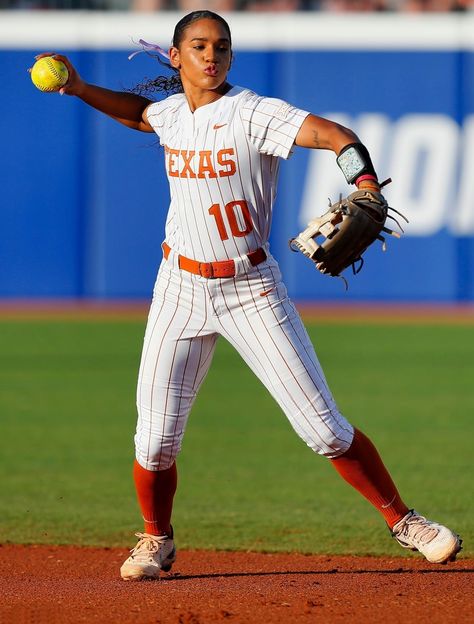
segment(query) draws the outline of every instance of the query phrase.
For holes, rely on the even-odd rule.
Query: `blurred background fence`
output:
[[[364,270],[350,281],[347,294],[340,280],[318,276],[308,261],[288,250],[287,241],[318,211],[347,188],[331,153],[298,149],[282,170],[271,242],[273,252],[280,262],[291,296],[298,300],[391,301],[471,303],[474,298],[474,17],[467,2],[435,5],[446,13],[431,13],[432,4],[357,2],[300,4],[271,3],[272,13],[259,12],[269,4],[227,5],[232,9],[247,9],[227,14],[234,36],[235,59],[230,82],[247,86],[262,94],[280,97],[304,109],[335,119],[354,129],[371,150],[380,178],[393,177],[393,183],[385,190],[389,202],[411,220],[401,241],[389,240],[387,254],[379,248],[369,250]],[[1,152],[2,190],[0,212],[0,298],[70,298],[105,299],[149,297],[160,258],[168,196],[162,152],[154,136],[130,131],[74,99],[36,91],[27,74],[37,52],[54,50],[67,53],[86,79],[113,89],[126,89],[165,70],[146,54],[127,60],[139,38],[169,46],[173,28],[182,13],[163,9],[193,10],[194,6],[129,5],[113,2],[68,4],[23,0],[5,3],[0,14],[0,70],[5,88],[0,103],[3,148]],[[53,11],[49,8],[79,8],[111,10]],[[347,6],[360,12],[346,14]],[[210,8],[225,9],[216,2]]]
[[[381,13],[390,12],[418,13],[423,12],[466,12],[472,10],[474,6],[474,0],[201,0],[133,0],[0,0],[0,8],[4,9],[25,10],[75,10],[148,12],[155,11],[177,11],[188,12],[200,9],[207,9],[219,12],[239,11],[262,12],[284,12],[305,11]]]

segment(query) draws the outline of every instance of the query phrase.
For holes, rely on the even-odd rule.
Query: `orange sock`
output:
[[[177,485],[177,471],[175,462],[168,470],[158,471],[151,471],[144,469],[135,459],[133,469],[133,473],[138,501],[141,509],[144,521],[144,532],[153,535],[167,535],[172,536],[172,531],[170,523],[174,496]]]
[[[343,479],[357,490],[382,514],[390,529],[403,517],[409,512],[408,508],[402,500],[373,443],[363,433],[356,429],[354,439],[348,451],[338,458],[330,460]]]

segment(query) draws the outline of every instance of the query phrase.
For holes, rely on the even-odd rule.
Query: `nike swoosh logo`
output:
[[[226,123],[222,124],[214,124],[213,129],[216,130],[223,127],[227,125]]]
[[[395,500],[397,495],[395,494],[389,503],[385,504],[386,505],[381,505],[381,508],[386,509],[390,507],[393,503]]]
[[[261,292],[260,291],[260,296],[262,297],[266,296],[271,293],[274,289],[274,287],[273,287],[268,290]]]

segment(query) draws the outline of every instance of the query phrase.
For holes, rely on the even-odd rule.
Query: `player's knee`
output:
[[[188,409],[180,409],[173,404],[167,409],[157,401],[157,405],[152,404],[151,398],[152,392],[144,392],[143,395],[147,400],[137,399],[138,418],[135,437],[135,450],[138,463],[148,470],[163,470],[168,468],[172,465],[180,451],[188,413]]]
[[[153,457],[149,457],[141,452],[137,448],[135,457],[140,466],[147,470],[152,471],[163,471],[169,469],[174,463],[177,457],[165,456],[161,456],[157,458]]]
[[[135,452],[138,463],[143,467],[150,470],[163,470],[169,468],[173,463],[180,452],[184,433],[184,428],[179,426],[179,422],[162,414],[160,418],[149,418],[139,417],[134,439],[135,445]]]
[[[165,470],[171,467],[175,461],[181,449],[181,440],[175,438],[170,439],[164,436],[153,436],[145,443],[140,435],[135,435],[135,453],[137,461],[142,467],[148,470]]]
[[[318,453],[329,459],[334,459],[344,454],[350,447],[352,443],[353,437],[353,433],[351,434],[346,433],[343,438],[338,438],[334,437],[328,441],[327,446]]]
[[[351,446],[354,435],[354,431],[352,426],[348,424],[347,427],[323,430],[319,430],[317,435],[313,436],[306,440],[307,445],[316,453],[330,459],[333,459],[345,453]]]

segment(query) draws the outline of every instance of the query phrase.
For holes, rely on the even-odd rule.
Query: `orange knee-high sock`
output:
[[[172,531],[170,523],[174,496],[177,485],[177,470],[175,462],[169,469],[161,471],[151,471],[144,469],[135,459],[133,469],[133,474],[138,501],[141,509],[144,521],[144,531],[149,534],[156,535],[172,535]]]
[[[366,498],[383,516],[391,529],[398,521],[408,513],[408,508],[402,500],[392,479],[384,465],[373,443],[363,433],[356,429],[352,444],[346,453],[330,461],[343,478]]]

